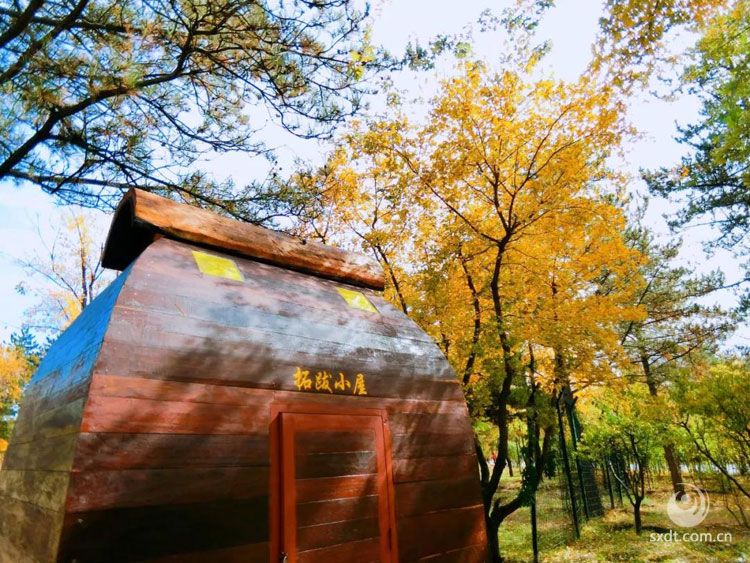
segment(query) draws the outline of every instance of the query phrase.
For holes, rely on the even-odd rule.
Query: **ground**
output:
[[[576,541],[569,517],[562,507],[562,497],[557,483],[551,482],[545,485],[538,499],[538,519],[540,550],[540,560],[546,562],[590,561],[609,562],[625,561],[632,562],[750,562],[750,529],[740,526],[725,507],[726,497],[713,487],[708,487],[711,500],[710,510],[703,523],[694,528],[680,528],[670,521],[665,510],[671,490],[666,478],[656,478],[650,487],[642,509],[644,529],[640,536],[635,534],[631,507],[626,498],[622,508],[609,509],[604,517],[589,520],[581,526],[581,538]],[[508,563],[528,562],[532,559],[529,509],[525,508],[516,512],[503,523],[500,532],[501,548]],[[688,532],[711,533],[715,539],[718,534],[732,533],[732,542],[684,541],[653,541],[653,536],[671,531],[679,533]],[[515,479],[510,481],[509,488],[518,487]]]

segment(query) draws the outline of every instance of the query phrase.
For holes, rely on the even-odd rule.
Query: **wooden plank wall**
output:
[[[199,273],[188,245],[161,238],[140,256],[120,296],[95,369],[73,462],[61,548],[61,561],[269,561],[269,435],[271,403],[277,401],[388,410],[393,447],[399,561],[480,561],[484,558],[484,528],[471,430],[464,400],[455,377],[434,343],[409,320],[371,291],[362,290],[381,314],[351,308],[336,291],[340,284],[236,257],[244,283]],[[366,376],[366,397],[297,390],[292,376],[296,368]]]
[[[27,387],[0,474],[0,561],[16,563],[24,561],[54,561],[63,520],[68,482],[90,378],[116,299],[128,274],[127,270],[104,292],[100,295],[53,345]]]

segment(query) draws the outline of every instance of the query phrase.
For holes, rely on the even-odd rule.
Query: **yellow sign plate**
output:
[[[374,313],[378,312],[377,310],[361,292],[355,290],[351,290],[343,288],[337,288],[337,290],[342,297],[350,307]]]
[[[220,257],[197,251],[192,251],[196,263],[200,271],[204,274],[233,280],[242,282],[244,279],[235,262],[228,258]]]

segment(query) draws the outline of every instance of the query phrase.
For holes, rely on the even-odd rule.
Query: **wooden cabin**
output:
[[[368,258],[237,222],[134,189],[124,198],[115,215],[104,253],[104,265],[123,272],[55,342],[28,386],[0,476],[0,560],[4,562],[113,562],[120,561],[280,563],[475,562],[485,561],[485,530],[471,426],[459,382],[435,343],[408,318],[379,295],[385,283],[379,266]]]

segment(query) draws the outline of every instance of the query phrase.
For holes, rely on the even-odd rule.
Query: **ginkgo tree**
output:
[[[304,223],[307,231],[338,243],[355,240],[380,260],[390,277],[389,295],[433,336],[454,366],[465,387],[473,416],[497,427],[496,464],[488,463],[489,454],[477,445],[490,550],[494,561],[500,560],[497,531],[504,518],[530,501],[552,456],[556,425],[551,409],[565,388],[570,392],[617,375],[616,365],[622,360],[617,324],[643,316],[632,295],[639,287],[640,252],[628,247],[623,237],[625,222],[616,185],[619,180],[606,163],[629,130],[607,90],[585,80],[569,83],[530,79],[528,74],[513,71],[491,72],[480,64],[467,63],[454,78],[444,82],[423,123],[412,122],[401,112],[375,122],[355,125],[322,169],[298,173],[295,182],[315,202]],[[504,494],[500,483],[508,460],[511,422],[525,420],[528,431],[526,460],[521,490]],[[600,291],[606,279],[608,291]]]
[[[5,450],[6,442],[10,438],[24,387],[39,364],[41,354],[44,352],[27,326],[12,334],[8,343],[0,343],[0,453]]]
[[[103,232],[98,228],[98,215],[83,213],[75,213],[71,211],[54,215],[49,224],[53,229],[50,233],[38,221],[36,227],[40,249],[16,260],[29,276],[16,286],[16,290],[22,295],[27,294],[36,298],[34,303],[26,312],[29,323],[37,333],[55,337],[63,330],[88,306],[113,278],[112,273],[103,269],[101,262]]]

